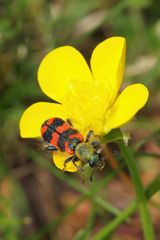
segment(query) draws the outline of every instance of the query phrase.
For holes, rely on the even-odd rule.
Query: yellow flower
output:
[[[107,133],[113,129],[119,127],[130,120],[145,104],[148,98],[148,90],[143,84],[134,84],[127,87],[120,94],[118,93],[121,86],[124,72],[126,46],[125,39],[121,37],[112,37],[100,43],[94,50],[91,57],[91,71],[82,55],[74,48],[70,46],[66,46],[60,47],[48,53],[41,63],[38,72],[38,82],[43,92],[49,97],[57,101],[62,104],[53,103],[39,102],[34,104],[27,108],[23,114],[20,121],[20,133],[22,138],[28,138],[41,137],[40,129],[43,122],[48,119],[54,117],[58,117],[66,120],[67,118],[71,120],[74,127],[76,129],[85,137],[89,130],[93,130],[95,134],[101,136]],[[64,165],[64,160],[68,157],[66,153],[58,152],[54,153],[54,163],[59,169],[63,169]],[[77,171],[77,169],[72,162],[69,162],[65,170],[72,172]]]

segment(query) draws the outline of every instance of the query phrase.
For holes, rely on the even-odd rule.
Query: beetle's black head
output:
[[[93,170],[90,177],[90,181],[93,181],[93,175],[95,171],[99,169],[100,170],[102,170],[103,169],[105,165],[105,161],[104,158],[102,158],[101,154],[97,153],[94,153],[90,159],[89,161],[89,165],[92,169],[93,167]]]
[[[97,167],[97,166],[99,159],[99,154],[95,153],[93,153],[90,157],[89,161],[87,162],[89,162],[89,166],[92,168]]]
[[[95,168],[95,167],[101,170],[102,169],[104,168],[105,164],[105,162],[101,155],[101,154],[94,152],[96,153],[91,154],[93,155],[91,156],[89,161],[89,165],[91,168]]]

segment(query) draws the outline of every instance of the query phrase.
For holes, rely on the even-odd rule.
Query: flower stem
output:
[[[120,141],[117,141],[119,147],[126,163],[130,172],[132,178],[136,193],[139,207],[141,216],[141,219],[143,227],[144,236],[146,240],[153,240],[155,239],[153,227],[149,210],[147,206],[147,202],[144,189],[136,166],[132,152],[126,146],[123,140],[118,140]]]

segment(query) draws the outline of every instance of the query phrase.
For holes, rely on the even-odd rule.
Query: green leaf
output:
[[[115,129],[112,130],[102,138],[102,143],[106,143],[115,142],[119,140],[125,140],[123,141],[127,144],[130,137],[128,136],[130,135],[124,134],[123,134],[119,128]]]

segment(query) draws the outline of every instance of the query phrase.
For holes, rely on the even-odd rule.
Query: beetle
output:
[[[105,162],[101,155],[98,151],[100,148],[100,139],[96,136],[94,136],[94,134],[92,130],[89,131],[84,142],[83,136],[79,133],[79,131],[75,129],[74,129],[70,120],[68,118],[66,122],[60,118],[55,117],[57,118],[51,118],[47,120],[42,124],[41,129],[41,134],[44,141],[48,143],[45,149],[51,151],[55,151],[59,150],[63,152],[65,152],[71,156],[67,158],[64,162],[64,166],[63,170],[64,172],[68,162],[72,162],[78,170],[80,170],[84,178],[84,170],[76,164],[76,161],[80,161],[79,160],[83,163],[88,163],[91,168],[93,168],[93,171],[90,177],[90,181],[92,181],[93,172],[97,169],[101,169],[105,166]]]

